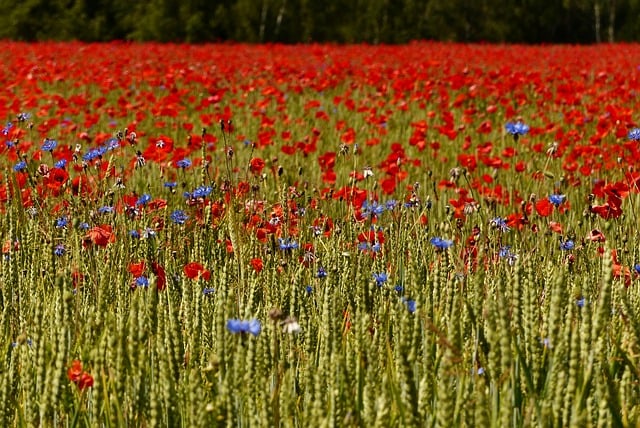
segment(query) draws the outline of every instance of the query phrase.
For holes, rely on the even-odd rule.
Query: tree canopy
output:
[[[217,41],[302,43],[307,42],[366,43],[402,43],[422,39],[462,42],[555,43],[594,43],[604,41],[636,41],[640,35],[640,0],[479,0],[471,2],[467,0],[333,0],[322,2],[307,0],[151,0],[143,2],[132,2],[128,0],[24,0],[20,2],[0,0],[3,12],[0,16],[0,38],[26,41],[47,40],[71,40],[94,41],[126,40],[172,42],[208,42]]]

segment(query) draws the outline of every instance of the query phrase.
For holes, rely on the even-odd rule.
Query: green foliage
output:
[[[103,41],[121,39],[143,41],[180,42],[199,42],[229,40],[248,42],[333,42],[403,43],[420,39],[451,41],[477,41],[531,43],[549,42],[572,43],[593,43],[599,38],[606,41],[610,25],[615,39],[637,40],[638,21],[634,19],[640,12],[640,1],[621,2],[596,0],[553,2],[538,0],[467,1],[463,0],[364,0],[318,2],[306,0],[222,0],[218,1],[194,0],[154,0],[135,2],[121,0],[71,1],[26,0],[19,2],[1,0],[3,13],[0,17],[0,37],[18,40],[68,40]],[[596,22],[600,22],[600,31],[596,31]]]

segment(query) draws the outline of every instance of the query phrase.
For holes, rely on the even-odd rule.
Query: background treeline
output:
[[[563,43],[591,43],[603,41],[625,41],[640,40],[640,0],[325,0],[150,0],[146,1],[118,0],[0,0],[0,38],[19,40],[82,40],[87,41],[130,40],[173,42],[198,42],[232,40],[246,42],[344,42],[399,43],[420,39],[468,42]]]

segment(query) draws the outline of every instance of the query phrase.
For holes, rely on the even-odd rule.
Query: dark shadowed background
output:
[[[210,41],[275,42],[401,43],[421,39],[466,42],[554,43],[592,43],[612,41],[634,41],[640,38],[640,0],[332,0],[328,1],[306,0],[152,0],[139,2],[130,0],[0,0],[0,38],[29,41],[42,40],[74,40],[93,41],[126,40],[173,42],[206,42]]]

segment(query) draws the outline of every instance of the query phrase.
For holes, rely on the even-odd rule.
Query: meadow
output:
[[[639,169],[640,45],[554,46],[463,45],[420,42],[401,46],[101,44],[1,42],[2,68],[0,170],[0,326],[5,353],[0,371],[0,426],[269,427],[516,426],[637,426],[640,422],[640,334]]]

